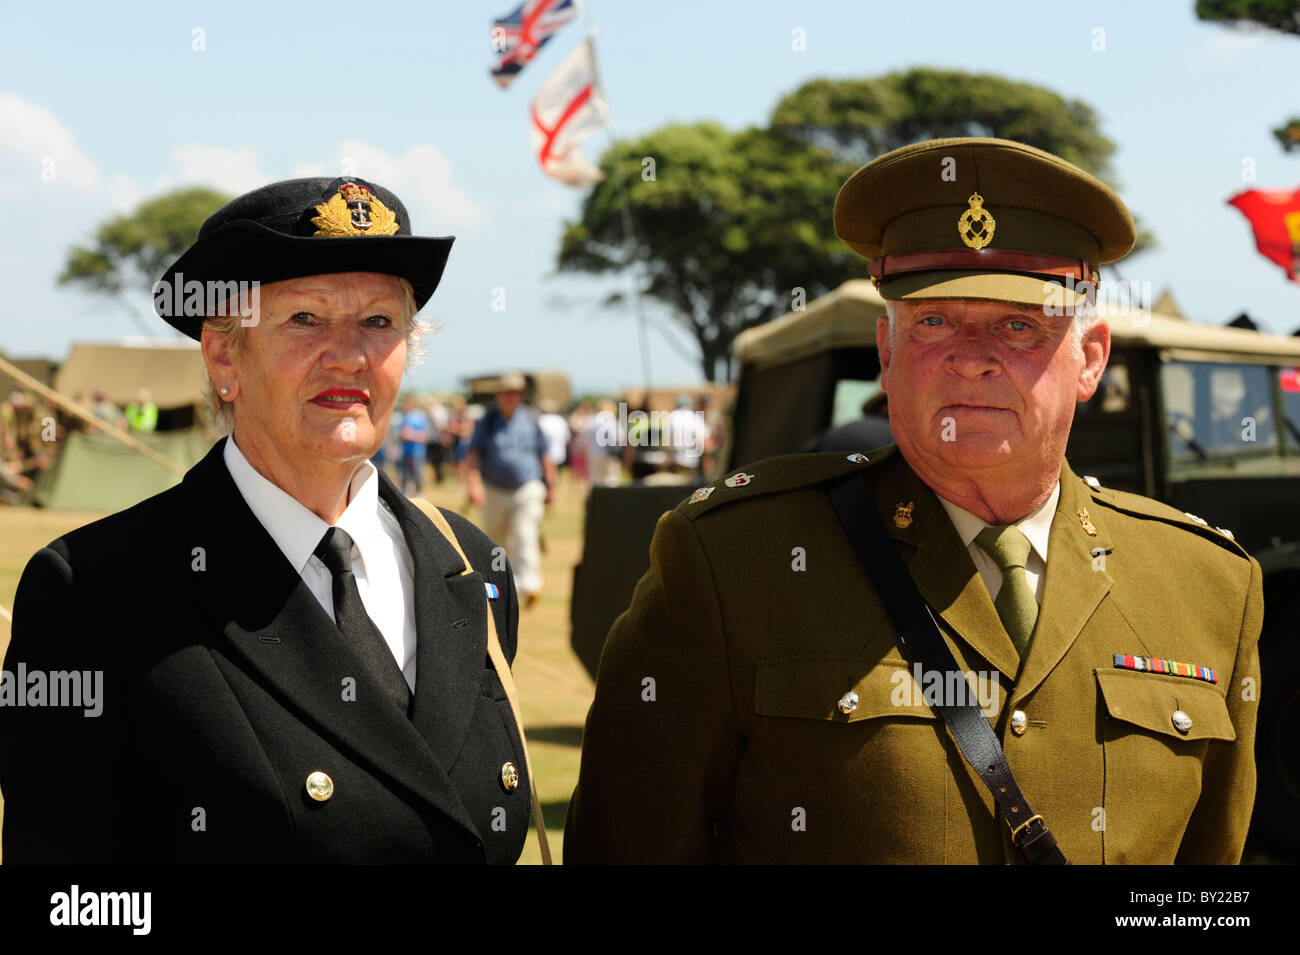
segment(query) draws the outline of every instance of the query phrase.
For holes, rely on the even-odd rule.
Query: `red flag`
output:
[[[1257,251],[1283,268],[1291,280],[1300,283],[1300,188],[1293,192],[1254,190],[1243,192],[1229,199],[1228,203],[1243,213],[1250,222],[1255,236]]]

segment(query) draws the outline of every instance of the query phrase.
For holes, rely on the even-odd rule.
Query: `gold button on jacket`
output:
[[[660,519],[651,550],[651,567],[608,637],[584,737],[579,783],[570,806],[564,846],[566,862],[1012,863],[1021,861],[984,785],[970,769],[915,683],[893,627],[831,508],[825,483],[858,471],[920,591],[934,609],[963,670],[982,676],[995,727],[1017,781],[1072,863],[1236,863],[1242,851],[1255,790],[1253,752],[1257,699],[1243,700],[1242,680],[1259,680],[1257,645],[1263,612],[1260,566],[1233,542],[1157,501],[1089,485],[1064,465],[1039,615],[1024,667],[973,564],[938,500],[896,451],[872,453],[868,463],[848,462],[843,454],[795,455],[745,465],[753,481],[678,507]],[[1115,653],[1179,660],[1215,669],[1218,683],[1114,667]],[[648,676],[660,687],[655,703],[643,703],[638,689]],[[914,502],[908,523],[893,520],[898,501]],[[790,553],[804,547],[808,570],[793,570]],[[1027,714],[1023,736],[1009,727],[1015,709]],[[1087,532],[1076,515],[1086,508],[1095,535]]]

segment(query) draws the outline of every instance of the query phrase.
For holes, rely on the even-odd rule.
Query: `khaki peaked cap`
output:
[[[1094,176],[1049,153],[1016,141],[988,138],[947,138],[912,144],[879,157],[857,171],[840,190],[834,208],[835,233],[852,249],[871,261],[871,271],[882,295],[889,299],[970,298],[1041,306],[1052,291],[1044,288],[1045,280],[1068,285],[1066,275],[1096,284],[1096,266],[1123,257],[1132,247],[1136,234],[1132,215],[1117,194]],[[1081,298],[1065,294],[1063,304],[1076,304]]]

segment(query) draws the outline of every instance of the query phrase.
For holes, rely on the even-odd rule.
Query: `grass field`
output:
[[[568,614],[573,567],[580,557],[582,543],[583,497],[580,489],[567,483],[567,473],[542,526],[546,549],[543,555],[544,587],[541,599],[530,609],[521,611],[519,650],[513,667],[545,821],[555,862],[561,859],[563,821],[578,774],[582,726],[593,692],[593,683],[570,649]],[[103,515],[93,513],[7,508],[0,509],[0,605],[10,611],[21,572],[30,556],[54,538]],[[463,492],[457,483],[440,485],[428,483],[422,493],[435,504],[455,510],[478,524],[478,513],[468,510]],[[538,864],[540,857],[535,835],[531,832],[520,863]],[[0,656],[8,648],[9,621],[0,617]],[[0,800],[0,821],[3,817],[3,804]]]

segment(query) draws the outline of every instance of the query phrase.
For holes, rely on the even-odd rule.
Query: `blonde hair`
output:
[[[405,327],[407,343],[407,370],[418,366],[425,356],[424,338],[437,330],[436,326],[417,317],[418,310],[412,285],[407,279],[395,276],[402,290],[402,316]],[[223,307],[217,309],[218,314],[207,316],[203,325],[225,339],[231,358],[238,356],[245,344],[245,326],[238,308]],[[233,432],[233,403],[223,400],[213,382],[205,362],[203,394],[218,430],[223,435]]]

